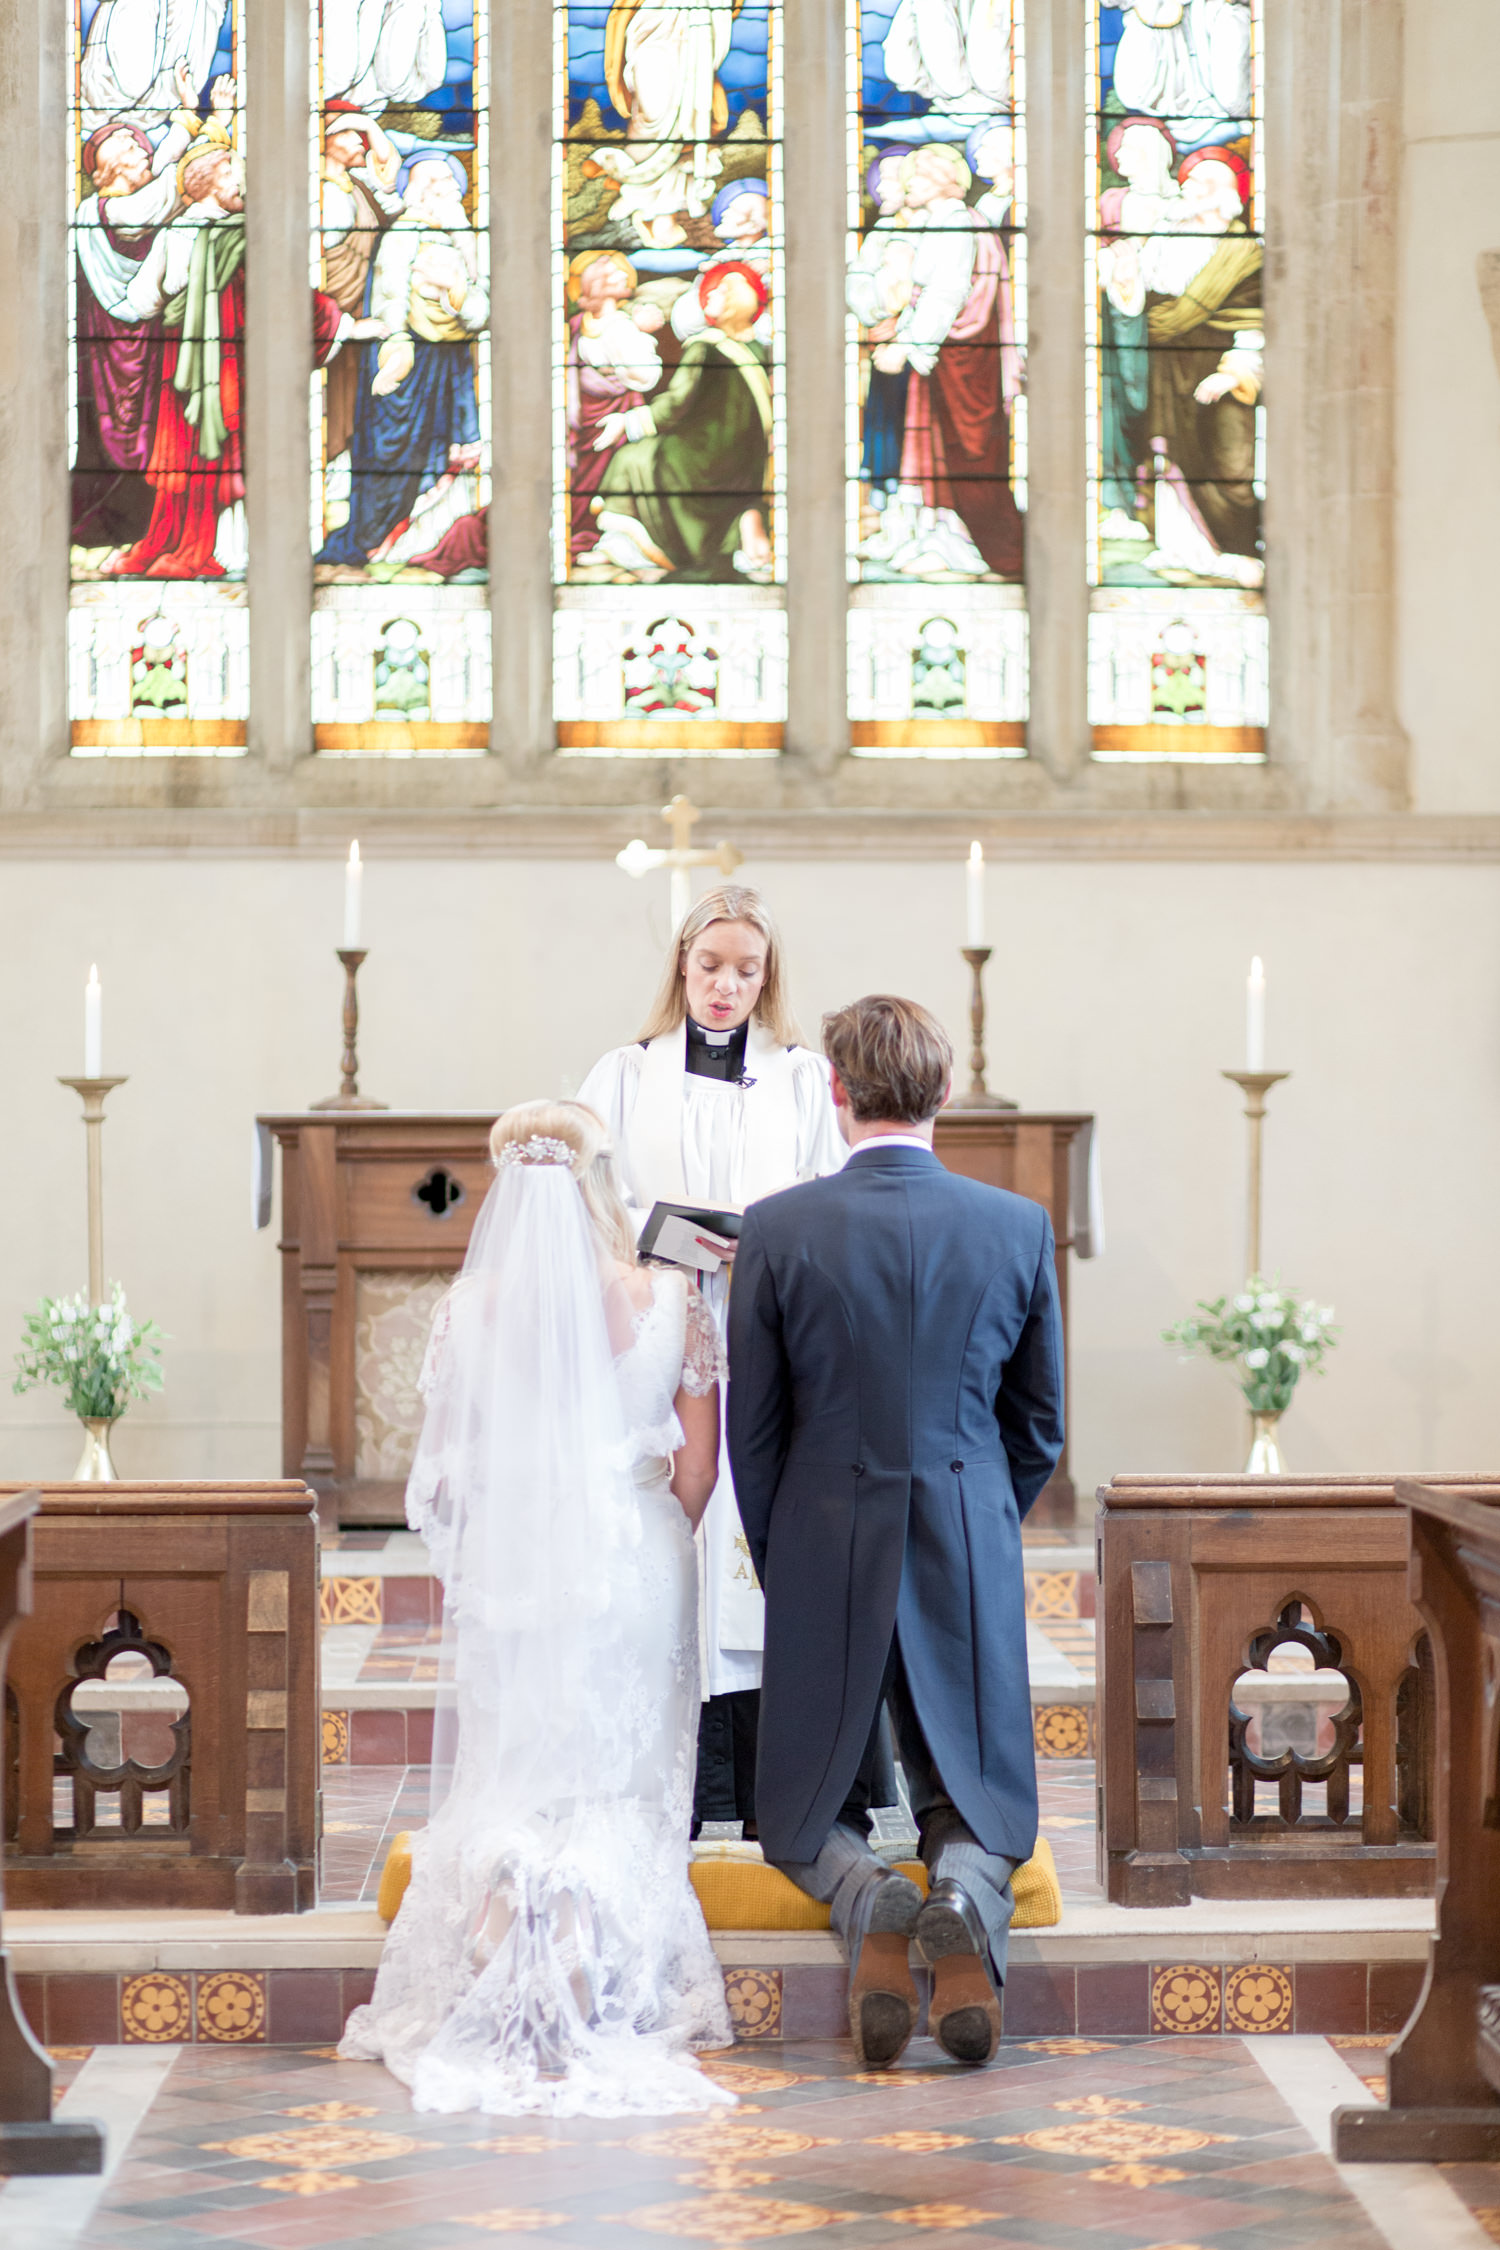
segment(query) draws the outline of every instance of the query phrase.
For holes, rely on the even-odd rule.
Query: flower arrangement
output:
[[[1322,1307],[1258,1276],[1252,1276],[1237,1296],[1198,1303],[1196,1314],[1163,1331],[1163,1341],[1180,1346],[1185,1359],[1198,1352],[1234,1367],[1246,1402],[1253,1414],[1279,1415],[1287,1410],[1298,1382],[1305,1373],[1321,1372],[1323,1359],[1339,1338],[1331,1307]]]
[[[37,1313],[24,1316],[25,1341],[17,1357],[13,1390],[19,1394],[44,1384],[63,1390],[70,1410],[83,1419],[116,1419],[129,1402],[161,1389],[160,1330],[153,1321],[136,1322],[128,1312],[122,1288],[117,1284],[109,1301],[93,1307],[82,1292],[71,1298],[44,1298]]]

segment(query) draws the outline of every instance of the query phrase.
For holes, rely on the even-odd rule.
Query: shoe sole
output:
[[[988,2011],[981,2004],[952,2010],[940,2020],[936,2030],[937,2043],[955,2060],[963,2064],[976,2065],[987,2063],[995,2050],[996,2036]]]
[[[961,2064],[978,2065],[990,2061],[1001,2035],[1001,2006],[985,1964],[971,1949],[962,1954],[956,1951],[941,1958],[935,1976],[931,2013],[933,2035],[945,2052]]]
[[[897,2061],[910,2041],[915,2022],[915,2011],[901,1996],[883,1991],[873,1990],[850,1997],[850,2027],[857,2058],[865,2068],[885,2068]]]
[[[939,1902],[924,1906],[916,1925],[916,1940],[923,1959],[930,1965],[955,1955],[966,1954],[977,1957],[973,1936],[962,1914],[955,1908]]]
[[[870,1933],[866,1936],[849,1996],[849,2022],[856,2055],[863,2067],[882,2069],[896,2061],[912,2037],[918,2013],[918,1996],[907,1962],[908,1938],[902,1933]]]

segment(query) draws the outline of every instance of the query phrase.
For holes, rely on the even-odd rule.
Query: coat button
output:
[[[950,1465],[951,1471],[956,1474],[962,1472],[964,1467],[962,1460],[953,1460]]]
[[[863,1475],[864,1471],[864,1465],[859,1462],[852,1464],[852,1474],[857,1477]]]

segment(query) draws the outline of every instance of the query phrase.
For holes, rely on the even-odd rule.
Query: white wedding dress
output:
[[[463,1276],[438,1311],[423,1379],[428,1412],[408,1493],[408,1519],[425,1537],[445,1590],[444,1691],[457,1732],[439,1717],[434,1818],[414,1840],[412,1880],[387,1940],[371,2003],[350,2016],[340,2054],[383,2062],[411,2088],[417,2110],[607,2116],[699,2110],[733,2100],[693,2063],[691,2051],[731,2044],[723,1981],[687,1871],[699,1691],[694,1540],[667,1480],[683,1434],[673,1406],[678,1387],[705,1396],[723,1372],[713,1317],[680,1273],[653,1272],[644,1308],[605,1275],[581,1197],[561,1162],[526,1157],[501,1173],[477,1225]]]

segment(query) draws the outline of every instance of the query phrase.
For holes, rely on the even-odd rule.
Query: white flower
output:
[[[1278,1325],[1277,1320],[1262,1310],[1258,1310],[1250,1315],[1250,1324],[1258,1331],[1263,1332]]]
[[[66,1361],[76,1363],[81,1357],[81,1353],[78,1347],[74,1345],[64,1347],[64,1357]]]
[[[1279,1354],[1294,1363],[1301,1363],[1305,1356],[1301,1346],[1287,1341],[1280,1341],[1275,1347]]]
[[[1246,1352],[1243,1356],[1245,1367],[1258,1370],[1268,1365],[1270,1355],[1267,1349],[1259,1347]]]
[[[1323,1324],[1331,1324],[1334,1318],[1334,1308],[1330,1306],[1320,1308],[1318,1317]]]
[[[1268,1291],[1260,1294],[1257,1301],[1261,1310],[1280,1310],[1282,1299],[1278,1292]]]
[[[1242,1312],[1249,1312],[1253,1310],[1255,1301],[1251,1295],[1242,1293],[1233,1300],[1233,1309]]]
[[[1316,1344],[1320,1339],[1320,1329],[1314,1321],[1305,1321],[1299,1331],[1300,1338],[1303,1344],[1310,1345]]]

